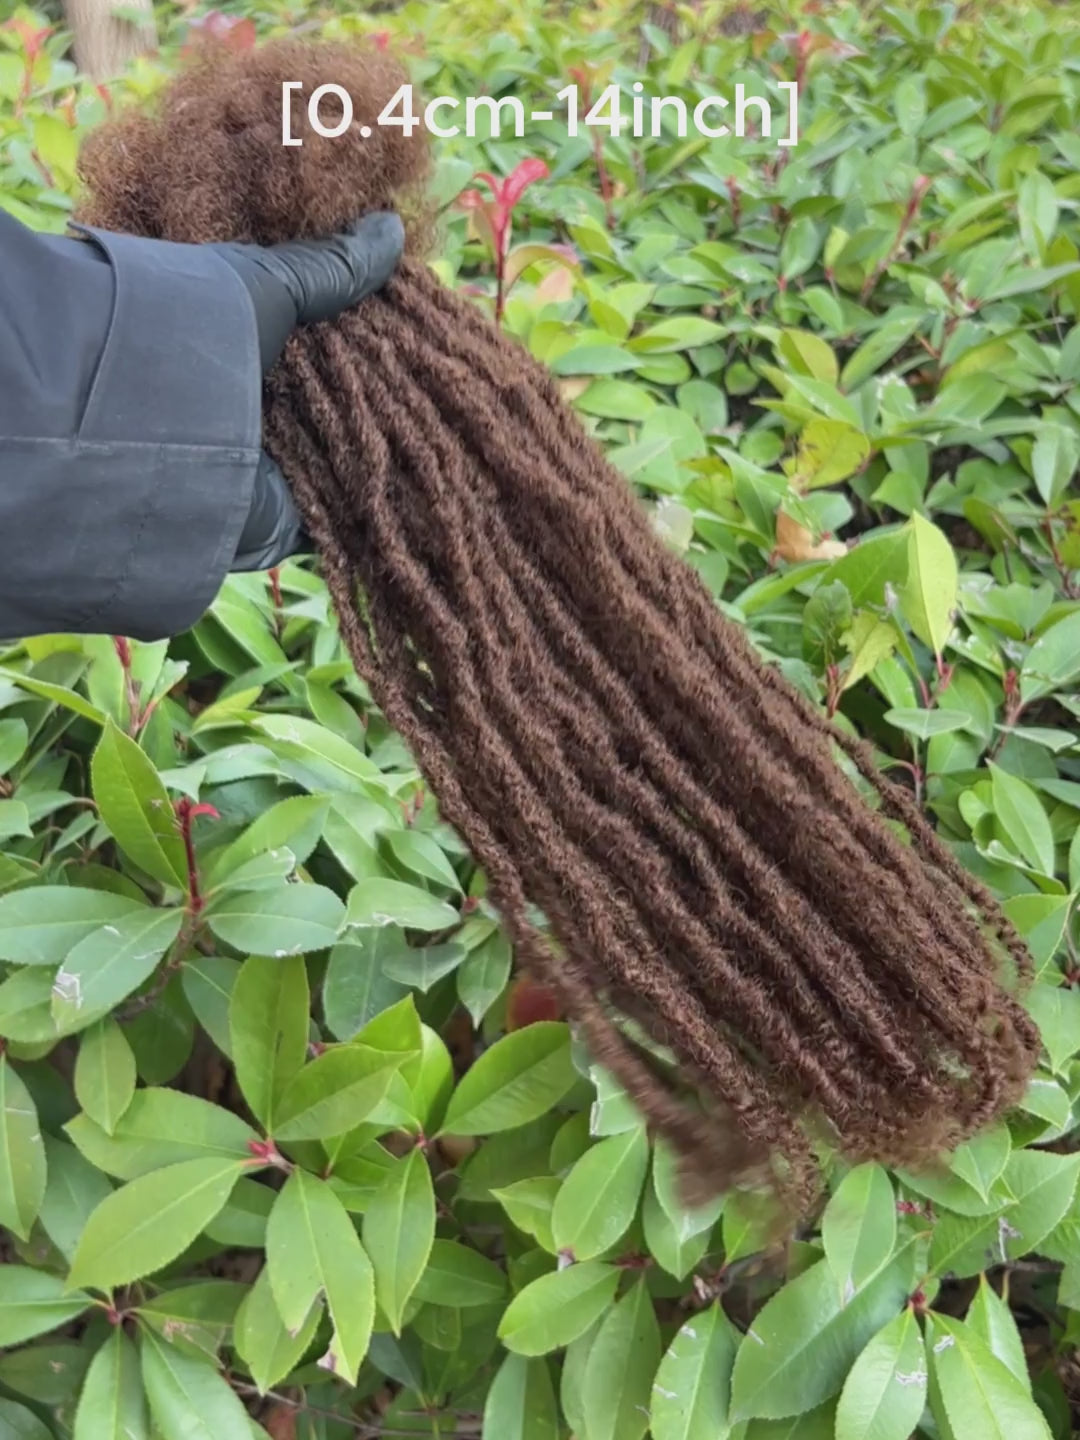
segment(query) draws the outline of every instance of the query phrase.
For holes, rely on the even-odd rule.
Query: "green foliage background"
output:
[[[445,213],[439,271],[490,308],[496,281],[482,227],[454,201],[480,169],[503,175],[533,155],[551,168],[517,207],[504,324],[550,367],[658,524],[766,655],[840,720],[873,740],[966,863],[998,893],[1034,952],[1039,977],[1029,999],[1046,1051],[1022,1108],[928,1177],[828,1162],[821,1214],[780,1257],[763,1253],[770,1215],[753,1194],[690,1212],[679,1201],[668,1153],[650,1147],[632,1107],[556,1019],[522,986],[475,867],[346,659],[321,581],[306,564],[230,580],[192,633],[155,645],[57,635],[9,645],[0,655],[0,1428],[2,1440],[335,1440],[374,1435],[593,1440],[1062,1440],[1074,1431],[1080,1310],[1080,966],[1073,904],[1080,885],[1080,501],[1073,481],[1080,453],[1080,30],[1070,6],[806,4],[804,11],[734,5],[411,3],[379,17],[283,1],[217,20],[240,43],[248,29],[393,36],[426,95],[517,95],[539,108],[569,79],[688,98],[801,78],[801,140],[568,137],[563,117],[512,138],[441,141],[435,191]],[[33,225],[63,228],[80,130],[159,84],[192,16],[162,13],[165,47],[105,94],[77,77],[47,16],[1,6],[0,205]]]

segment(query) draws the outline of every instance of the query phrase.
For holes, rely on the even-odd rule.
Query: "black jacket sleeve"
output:
[[[89,230],[84,238],[37,235],[0,211],[0,636],[11,639],[49,632],[110,633],[151,640],[178,633],[194,623],[210,604],[232,563],[250,506],[260,449],[261,369],[253,308],[239,276],[211,250]]]

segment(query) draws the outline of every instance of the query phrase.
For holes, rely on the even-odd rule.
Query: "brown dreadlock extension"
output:
[[[869,749],[834,726],[760,659],[689,568],[657,539],[640,504],[564,404],[550,374],[426,268],[422,187],[429,163],[424,138],[377,124],[377,114],[405,77],[393,60],[362,47],[282,41],[245,54],[200,54],[165,91],[154,114],[127,113],[89,137],[81,158],[87,223],[181,241],[274,241],[335,231],[361,213],[395,205],[411,218],[409,252],[389,286],[341,319],[294,335],[267,385],[264,432],[319,547],[346,646],[386,716],[410,745],[447,818],[469,843],[522,961],[558,995],[597,1060],[616,1076],[708,1190],[755,1176],[804,1204],[814,1189],[814,1144],[821,1138],[853,1158],[924,1164],[1002,1113],[1020,1094],[1038,1053],[1038,1032],[1008,987],[1030,966],[1023,945],[989,894],[962,869],[906,792],[880,776]],[[304,131],[302,148],[281,146],[282,80],[341,84],[355,99],[355,128],[335,140]],[[837,745],[878,798],[876,814],[837,766]]]

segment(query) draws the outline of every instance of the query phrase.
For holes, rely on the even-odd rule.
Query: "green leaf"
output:
[[[935,735],[957,732],[968,728],[969,721],[966,715],[958,711],[923,709],[891,708],[882,716],[886,723],[926,741]]]
[[[40,1213],[40,1222],[48,1237],[70,1263],[86,1223],[93,1210],[111,1193],[112,1187],[105,1175],[88,1162],[74,1146],[47,1135],[45,1142],[48,1176]]]
[[[120,1328],[116,1328],[95,1355],[86,1376],[75,1417],[73,1440],[150,1440],[149,1418],[137,1351],[133,1343]]]
[[[444,944],[421,946],[404,945],[392,948],[384,962],[384,973],[391,979],[399,983],[419,990],[426,994],[440,980],[457,969],[467,954],[462,944],[452,941]]]
[[[934,525],[918,514],[914,514],[906,528],[908,536],[908,575],[899,589],[900,610],[915,634],[939,656],[942,652],[952,628],[952,618],[957,602],[958,574],[955,554],[945,535]]]
[[[90,1296],[81,1291],[72,1292],[61,1278],[48,1272],[13,1263],[6,1263],[0,1267],[0,1347],[14,1346],[59,1327],[83,1313],[91,1304]]]
[[[822,1217],[822,1237],[827,1261],[845,1296],[850,1296],[887,1263],[895,1247],[897,1228],[894,1190],[888,1175],[881,1166],[865,1163],[850,1171],[831,1198]]]
[[[75,1095],[86,1114],[107,1133],[111,1134],[129,1106],[135,1091],[137,1076],[134,1054],[119,1024],[109,1016],[82,1032],[74,1076]]]
[[[659,1266],[669,1274],[680,1280],[685,1279],[701,1262],[710,1247],[711,1239],[708,1230],[682,1239],[657,1199],[651,1176],[646,1182],[641,1209],[641,1225],[646,1249]]]
[[[542,1175],[521,1180],[492,1191],[492,1195],[503,1207],[513,1224],[526,1234],[534,1237],[542,1248],[552,1254],[557,1253],[552,1231],[552,1217],[555,1200],[563,1182],[555,1176]]]
[[[635,352],[664,353],[699,347],[710,344],[724,337],[727,332],[725,327],[705,318],[684,314],[650,326],[631,342],[631,347]]]
[[[28,1240],[31,1228],[40,1210],[46,1187],[46,1156],[36,1108],[30,1093],[6,1056],[0,1053],[0,1222],[22,1240]]]
[[[141,1351],[142,1378],[154,1423],[163,1440],[246,1440],[250,1433],[247,1415],[237,1395],[212,1365],[166,1343],[152,1332],[143,1331]]]
[[[333,891],[319,885],[301,883],[283,885],[278,889],[228,893],[212,903],[206,913],[206,921],[216,936],[239,951],[279,958],[304,952],[326,949],[335,943],[344,920],[345,907]]]
[[[582,1402],[585,1431],[590,1440],[639,1440],[649,1428],[649,1406],[653,1383],[661,1357],[661,1341],[652,1301],[645,1279],[641,1277],[623,1298],[617,1301],[605,1317],[589,1353],[582,1382]]]
[[[273,1131],[276,1109],[285,1090],[302,1070],[307,1054],[310,1000],[305,962],[300,956],[271,959],[264,956],[251,956],[244,962],[231,993],[229,1008],[230,1047],[238,1084],[252,1112],[269,1133]]]
[[[255,1283],[245,1297],[236,1315],[234,1337],[237,1352],[247,1365],[258,1388],[263,1394],[285,1379],[299,1363],[314,1340],[321,1315],[320,1307],[313,1305],[302,1325],[293,1334],[284,1324],[274,1301],[268,1267],[264,1265]]]
[[[935,1312],[927,1317],[926,1334],[931,1375],[931,1403],[936,1417],[943,1415],[955,1435],[978,1435],[981,1440],[1050,1440],[1050,1432],[1042,1413],[1010,1370],[967,1324]]]
[[[441,1134],[480,1135],[522,1126],[546,1113],[562,1099],[576,1083],[577,1075],[572,1062],[569,1029],[562,1022],[538,1022],[506,1035],[485,1051],[459,1082],[448,1107]]]
[[[101,817],[125,855],[144,871],[166,885],[187,889],[187,865],[183,841],[179,832],[169,796],[151,761],[137,743],[126,735],[110,719],[105,722],[100,740],[91,760],[92,793]]]
[[[644,1127],[603,1139],[584,1153],[569,1172],[556,1197],[552,1213],[552,1235],[556,1249],[580,1261],[595,1258],[615,1244],[628,1228],[636,1213],[649,1160],[649,1145]]]
[[[856,1360],[844,1384],[836,1414],[836,1440],[907,1440],[916,1427],[925,1407],[927,1390],[926,1356],[921,1333],[911,1308],[907,1307],[873,1336]]]
[[[100,725],[107,723],[107,715],[77,692],[65,686],[41,680],[33,676],[23,674],[4,666],[0,666],[0,679],[10,682],[32,694],[69,709],[73,712]]]
[[[37,886],[0,897],[0,958],[22,965],[59,966],[78,943],[105,924],[116,924],[122,917],[145,914],[145,905],[117,893],[71,886]]]
[[[910,543],[907,527],[882,534],[870,534],[862,539],[844,556],[838,558],[824,571],[820,583],[824,585],[841,581],[849,593],[853,607],[884,604],[887,585],[897,590],[903,585],[908,575]]]
[[[254,728],[276,742],[274,748],[283,754],[295,756],[328,776],[328,785],[339,788],[341,775],[382,788],[386,786],[382,774],[372,760],[336,734],[313,720],[292,714],[282,715],[260,713],[250,721]]]
[[[499,1368],[486,1397],[483,1417],[482,1440],[558,1440],[561,1433],[557,1403],[547,1362],[509,1353]]]
[[[210,1157],[239,1159],[250,1158],[249,1143],[259,1137],[239,1116],[200,1098],[162,1087],[150,1087],[136,1091],[111,1137],[86,1116],[77,1116],[64,1127],[73,1142],[93,1165],[109,1174],[126,1180],[189,1159]]]
[[[435,1199],[429,1166],[423,1150],[416,1146],[407,1157],[398,1161],[372,1199],[363,1216],[362,1240],[374,1268],[376,1298],[394,1333],[400,1334],[404,1312],[409,1299],[428,1263],[435,1231]]]
[[[276,1107],[275,1137],[282,1141],[312,1140],[342,1135],[365,1121],[386,1097],[395,1074],[406,1057],[405,1053],[393,1054],[353,1043],[330,1048],[300,1071],[284,1090]]]
[[[584,1333],[610,1305],[618,1286],[620,1271],[598,1261],[586,1261],[543,1275],[527,1284],[511,1302],[500,1321],[498,1334],[506,1348],[518,1354],[530,1356],[542,1355],[567,1345]]]
[[[921,323],[922,316],[915,316],[910,318],[887,320],[856,348],[846,362],[841,372],[840,382],[844,390],[849,392],[855,389],[876,372],[905,344]]]
[[[1071,686],[1080,676],[1080,610],[1067,615],[1043,631],[1024,660],[1021,669],[1020,693],[1024,703],[1029,704],[1036,699]],[[0,914],[4,904],[0,900]]]
[[[1026,1004],[1029,1012],[1036,1021],[1052,1068],[1057,1074],[1063,1071],[1069,1059],[1080,1050],[1080,993],[1072,987],[1038,983],[1027,993]]]
[[[386,976],[383,967],[385,958],[405,943],[403,933],[398,926],[357,930],[354,939],[336,944],[331,951],[323,984],[323,1008],[327,1029],[339,1040],[351,1040],[372,1018],[391,1006],[408,993],[406,987]]]
[[[351,929],[393,925],[424,931],[437,931],[459,924],[461,917],[456,909],[418,886],[380,877],[359,881],[349,892],[346,923]]]
[[[1048,507],[1054,504],[1066,489],[1080,462],[1080,437],[1075,430],[1053,422],[1044,422],[1037,427],[1035,442],[1030,456],[1036,487],[1042,499]]]
[[[494,1304],[504,1297],[506,1286],[505,1275],[498,1265],[473,1249],[451,1240],[434,1239],[427,1264],[413,1292],[416,1299],[427,1303],[454,1308],[466,1308]]]
[[[387,844],[396,861],[406,869],[412,871],[425,879],[460,893],[461,885],[453,868],[445,853],[432,837],[414,829],[391,830],[387,835]]]
[[[249,1287],[239,1282],[221,1279],[210,1279],[168,1288],[138,1305],[137,1313],[140,1321],[151,1326],[167,1340],[196,1355],[206,1355],[215,1360],[222,1345],[231,1340],[235,1319],[242,1301],[249,1292]]]
[[[179,934],[184,920],[184,912],[179,909],[154,910],[142,909],[104,926],[79,941],[63,962],[53,981],[52,1012],[58,1028],[69,1028],[83,1016],[105,1014],[148,979]]]
[[[1000,827],[1002,839],[1033,868],[1048,876],[1054,873],[1055,851],[1053,832],[1049,819],[1036,793],[1026,782],[991,762],[991,797],[997,823]]]
[[[806,1412],[839,1392],[849,1368],[870,1337],[900,1308],[907,1296],[912,1266],[910,1253],[904,1252],[846,1301],[826,1260],[812,1265],[773,1296],[757,1315],[738,1352],[732,1378],[732,1412],[735,1419],[758,1417],[778,1419]]]
[[[971,1329],[1008,1368],[1030,1395],[1031,1379],[1026,1356],[1017,1324],[1010,1308],[992,1287],[985,1274],[980,1276],[979,1287],[968,1309],[966,1322]]]
[[[298,863],[302,863],[317,843],[329,812],[329,803],[326,796],[299,795],[290,797],[273,805],[263,813],[237,838],[220,851],[216,851],[206,867],[205,880],[208,889],[226,883],[248,862],[266,853],[286,849],[293,855]]]
[[[777,350],[778,354],[795,373],[806,375],[834,385],[838,378],[839,368],[834,352],[827,342],[813,332],[794,329],[782,330]]]
[[[679,1187],[679,1158],[671,1146],[661,1140],[656,1140],[653,1151],[652,1177],[658,1202],[672,1224],[678,1242],[683,1243],[699,1233],[712,1230],[723,1209],[725,1197],[721,1196],[703,1204],[687,1207],[683,1202]]]
[[[88,1220],[72,1264],[69,1284],[108,1290],[156,1272],[183,1252],[222,1209],[244,1169],[244,1163],[233,1159],[197,1159],[170,1166],[133,1180],[106,1198]]]
[[[490,1008],[506,987],[510,977],[512,961],[512,950],[509,940],[501,930],[496,930],[470,952],[458,970],[456,978],[458,996],[472,1018],[474,1026],[479,1026]]]
[[[184,995],[198,1023],[225,1057],[231,1060],[231,1042],[228,1016],[231,993],[240,969],[240,963],[232,958],[194,953],[187,956],[181,965],[181,982]]]
[[[799,488],[817,489],[838,483],[856,473],[868,460],[871,446],[865,435],[854,427],[841,421],[815,417],[806,427],[800,437],[795,472]]]
[[[282,1189],[272,1209],[267,1228],[267,1262],[273,1295],[282,1319],[291,1332],[302,1326],[319,1296],[325,1295],[335,1334],[323,1365],[353,1385],[370,1340],[375,1308],[373,1268],[346,1210],[328,1184],[296,1168]]]
[[[1039,1244],[1062,1219],[1074,1198],[1080,1166],[1080,1154],[1064,1155],[1032,1150],[1017,1150],[1011,1155],[1004,1172],[1004,1177],[1015,1199],[1006,1213],[1012,1233],[1007,1241],[1008,1257],[1014,1259],[1036,1250]]]
[[[0,1399],[0,1440],[54,1440],[53,1432],[39,1419],[37,1415],[25,1407],[7,1399]]]
[[[723,1440],[728,1433],[728,1406],[731,1375],[739,1337],[716,1303],[683,1324],[661,1360],[652,1388],[650,1426],[653,1440]]]

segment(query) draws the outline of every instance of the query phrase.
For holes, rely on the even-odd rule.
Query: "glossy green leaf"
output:
[[[902,614],[918,638],[938,654],[942,652],[951,631],[957,599],[958,577],[956,558],[949,541],[938,527],[916,513],[906,527],[908,532],[907,575],[898,592]]]
[[[434,1239],[427,1264],[413,1291],[415,1298],[424,1302],[454,1308],[468,1308],[496,1303],[506,1294],[506,1280],[503,1270],[491,1259],[464,1244],[445,1239]]]
[[[237,1080],[252,1113],[269,1131],[273,1131],[276,1108],[285,1090],[303,1068],[307,1051],[310,1000],[305,962],[301,957],[270,958],[252,955],[244,963],[233,986],[229,1007],[230,1046]]]
[[[237,1352],[248,1367],[260,1392],[265,1393],[284,1380],[299,1363],[313,1342],[321,1315],[320,1307],[313,1305],[304,1321],[293,1334],[282,1321],[273,1297],[268,1266],[264,1267],[236,1313],[235,1328],[235,1343]]]
[[[334,944],[344,920],[345,907],[334,892],[320,885],[286,884],[272,891],[263,890],[230,892],[213,902],[206,912],[207,923],[217,937],[241,952],[278,958],[328,948]]]
[[[609,1306],[618,1286],[619,1270],[596,1261],[585,1261],[541,1276],[529,1284],[510,1302],[499,1324],[499,1336],[508,1350],[530,1356],[542,1355],[567,1345],[585,1332]]]
[[[393,1167],[365,1210],[362,1229],[363,1244],[374,1266],[376,1299],[395,1334],[399,1334],[406,1305],[428,1263],[435,1234],[435,1198],[430,1169],[423,1149],[416,1147]]]
[[[290,1332],[301,1328],[319,1297],[324,1296],[335,1331],[323,1364],[353,1385],[370,1339],[375,1310],[374,1276],[371,1264],[346,1210],[328,1184],[296,1168],[282,1189],[272,1209],[267,1229],[266,1248],[270,1285],[281,1317]]]
[[[836,1415],[836,1440],[907,1440],[923,1413],[927,1394],[927,1361],[921,1331],[909,1306],[886,1324],[867,1344],[856,1360],[844,1383]]]
[[[559,1189],[552,1211],[552,1235],[556,1249],[580,1260],[592,1259],[611,1248],[627,1230],[637,1209],[649,1161],[649,1148],[645,1129],[639,1128],[603,1140],[588,1150],[575,1164]]]
[[[20,1075],[5,1055],[0,1054],[0,1223],[24,1241],[29,1238],[30,1230],[40,1210],[46,1187],[47,1170],[45,1150],[36,1106]]]
[[[148,979],[179,934],[184,921],[184,912],[178,909],[138,911],[105,925],[78,942],[64,960],[53,980],[52,1012],[59,1028],[70,1027],[83,1016],[104,1014],[128,996]]]
[[[111,1134],[131,1103],[135,1090],[137,1075],[134,1055],[121,1027],[109,1016],[82,1032],[74,1077],[75,1094],[84,1112],[107,1133]]]
[[[348,894],[347,923],[350,929],[397,925],[407,929],[438,931],[457,924],[461,917],[456,909],[418,886],[399,881],[377,877],[359,881]]]
[[[992,799],[996,822],[1005,843],[1035,869],[1048,876],[1054,873],[1054,839],[1049,819],[1035,791],[1020,778],[990,763]]]
[[[942,1414],[955,1435],[977,1434],[986,1440],[1050,1440],[1050,1432],[1043,1415],[1022,1384],[971,1328],[960,1321],[937,1313],[927,1320],[926,1339],[931,1378],[931,1401],[935,1414]]]
[[[442,1127],[444,1134],[477,1135],[515,1128],[541,1116],[566,1095],[577,1079],[571,1058],[569,1030],[562,1022],[539,1022],[507,1035],[484,1052],[462,1079],[453,1093]]]
[[[301,1069],[284,1089],[275,1107],[275,1137],[283,1141],[319,1139],[343,1134],[366,1120],[386,1097],[395,1074],[405,1056],[372,1049],[355,1042],[328,1049]]]
[[[133,1343],[121,1329],[117,1328],[95,1354],[80,1395],[74,1426],[74,1440],[150,1440],[149,1417],[138,1354]]]
[[[985,1274],[980,1276],[979,1287],[967,1311],[966,1322],[970,1328],[1006,1366],[1030,1394],[1031,1378],[1021,1336],[1015,1319],[1007,1304],[991,1285]]]
[[[184,889],[187,885],[187,865],[183,843],[169,796],[152,763],[141,747],[108,719],[105,724],[91,763],[91,785],[100,815],[123,852],[135,865],[166,885]]]
[[[610,1310],[604,1318],[588,1356],[582,1381],[582,1402],[585,1431],[591,1440],[639,1440],[649,1428],[649,1407],[654,1379],[661,1359],[661,1341],[652,1299],[643,1277]]]
[[[860,1165],[847,1174],[831,1198],[822,1217],[821,1228],[826,1258],[845,1296],[851,1295],[887,1263],[892,1254],[896,1239],[897,1227],[894,1191],[888,1175],[881,1166]]]
[[[653,1382],[650,1412],[650,1427],[653,1440],[722,1440],[729,1434],[728,1413],[731,1374],[740,1337],[717,1303],[683,1323],[663,1356]]]
[[[869,1339],[879,1330],[906,1299],[912,1268],[911,1256],[904,1252],[849,1298],[843,1295],[827,1261],[818,1262],[781,1288],[756,1316],[736,1358],[732,1381],[732,1417],[778,1419],[803,1413],[838,1393],[852,1364]]]
[[[46,1271],[15,1263],[0,1265],[0,1347],[14,1346],[62,1326],[82,1313],[91,1303],[90,1297],[82,1291],[71,1291],[62,1278]]]
[[[69,1137],[90,1162],[108,1174],[127,1180],[157,1169],[191,1159],[211,1157],[241,1159],[250,1158],[250,1143],[259,1137],[238,1115],[198,1097],[163,1087],[137,1089],[110,1135],[86,1116],[77,1116],[64,1127]]]
[[[210,1363],[193,1357],[151,1333],[144,1332],[141,1347],[141,1366],[143,1382],[153,1421],[163,1440],[246,1440],[247,1417],[240,1400],[226,1381]]]
[[[14,892],[0,898],[0,957],[21,965],[59,966],[79,942],[106,924],[116,925],[122,917],[144,914],[146,907],[124,895],[79,887],[40,886]]]
[[[561,1433],[557,1403],[547,1362],[541,1358],[530,1358],[510,1353],[503,1361],[493,1380],[485,1401],[482,1426],[482,1440],[558,1440]]]
[[[244,1168],[243,1162],[230,1159],[197,1159],[170,1166],[135,1179],[103,1200],[88,1220],[72,1262],[69,1284],[107,1290],[154,1273],[182,1253],[225,1204]]]

